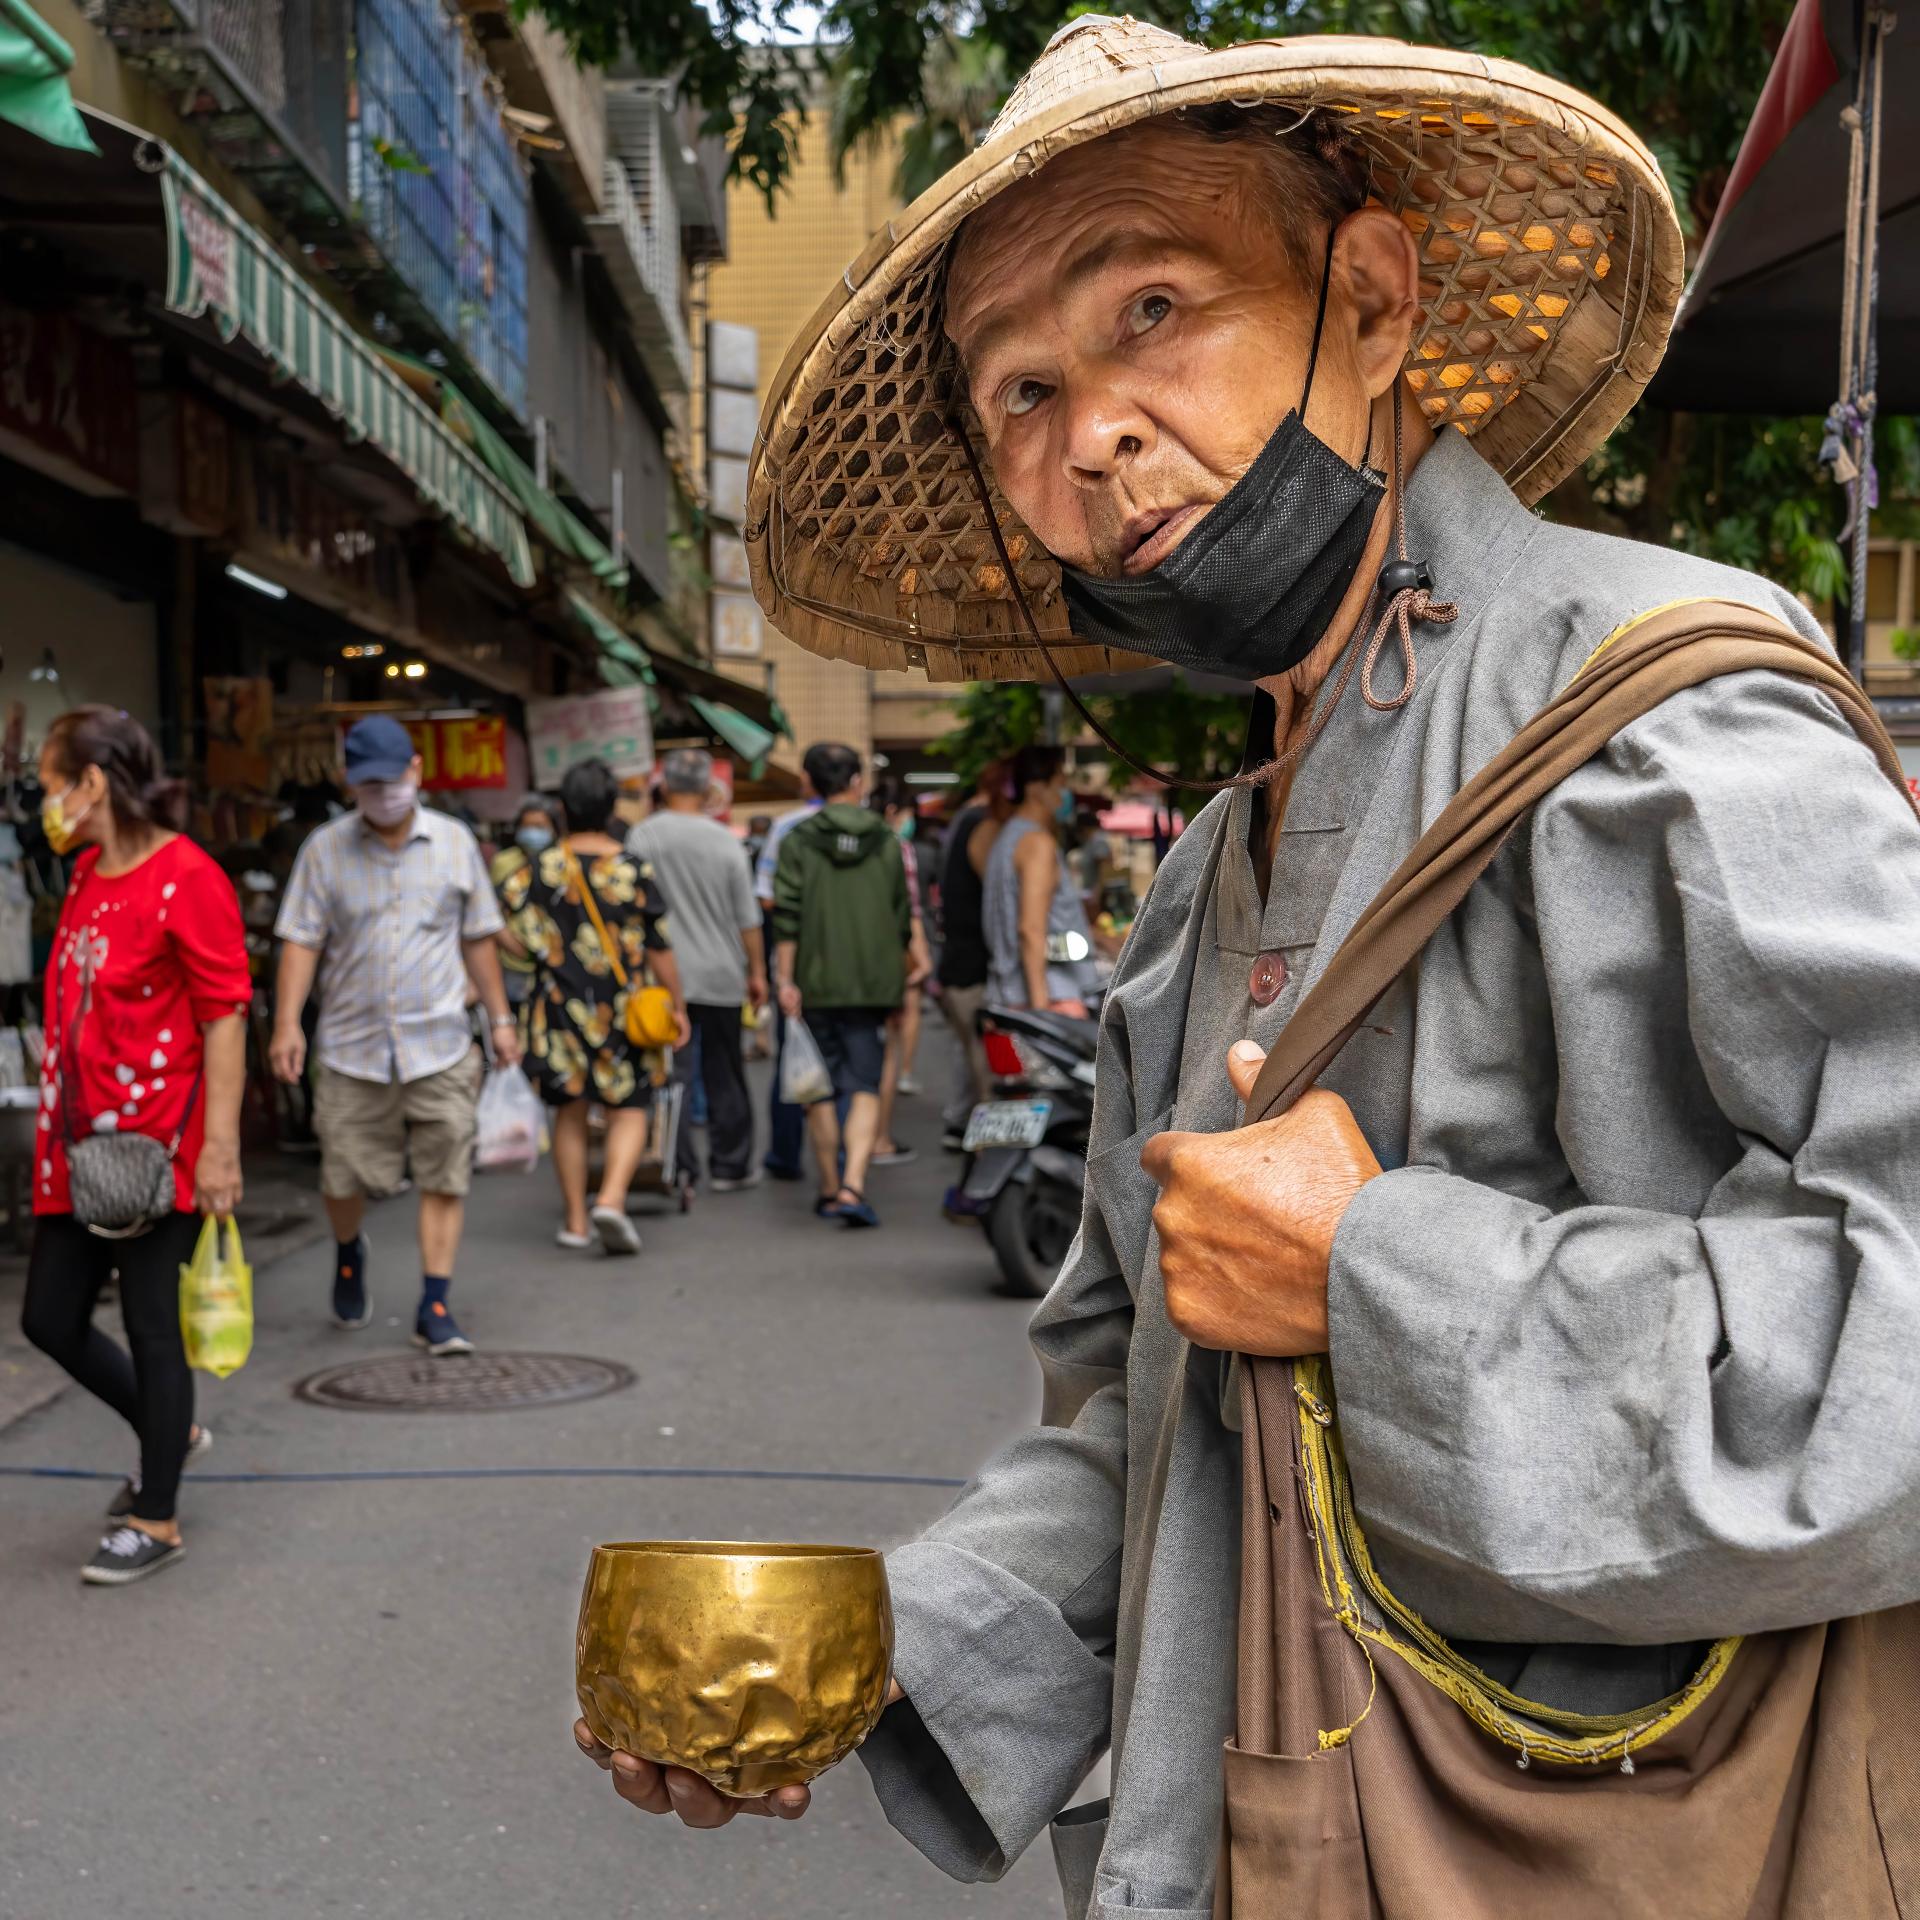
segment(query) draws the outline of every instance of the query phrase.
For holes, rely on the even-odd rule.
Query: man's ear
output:
[[[1380,207],[1367,207],[1347,216],[1337,231],[1333,261],[1336,288],[1344,292],[1354,315],[1354,353],[1356,366],[1369,397],[1377,397],[1390,389],[1404,365],[1418,317],[1419,261],[1413,236],[1397,216]]]

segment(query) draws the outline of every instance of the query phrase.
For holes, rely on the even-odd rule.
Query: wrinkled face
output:
[[[1155,122],[1071,149],[972,217],[958,241],[948,280],[946,327],[960,354],[1002,491],[1036,537],[1062,562],[1104,576],[1139,574],[1161,563],[1247,469],[1301,393],[1313,327],[1322,232],[1311,276],[1295,269],[1274,220],[1254,141],[1212,141]],[[1343,456],[1357,463],[1365,453],[1368,392],[1353,350],[1354,324],[1336,271],[1307,423]]]

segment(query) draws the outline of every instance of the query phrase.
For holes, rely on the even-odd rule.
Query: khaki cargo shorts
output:
[[[416,1187],[427,1193],[464,1195],[469,1191],[476,1130],[477,1098],[484,1071],[480,1050],[475,1046],[462,1061],[445,1070],[408,1082],[379,1083],[361,1080],[316,1062],[313,1084],[315,1129],[321,1144],[321,1191],[332,1198],[381,1197],[398,1189],[409,1168]]]

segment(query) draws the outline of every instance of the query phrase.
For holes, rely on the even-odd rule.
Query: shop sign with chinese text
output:
[[[423,763],[422,785],[430,791],[500,789],[507,785],[505,718],[497,715],[475,715],[458,718],[407,719],[406,723]]]
[[[585,695],[530,701],[527,705],[530,759],[534,786],[544,789],[552,788],[569,768],[588,759],[601,758],[620,779],[645,776],[654,768],[654,753],[648,688],[638,687],[602,689]]]
[[[499,790],[507,785],[506,722],[503,716],[480,714],[442,717],[396,714],[409,733],[422,762],[421,786],[429,791]],[[342,742],[353,721],[340,718],[335,727]]]

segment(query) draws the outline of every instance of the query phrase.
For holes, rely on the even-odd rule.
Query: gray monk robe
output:
[[[1563,1706],[1616,1712],[1672,1691],[1703,1641],[1920,1599],[1920,831],[1864,747],[1819,693],[1754,673],[1679,694],[1552,793],[1323,1079],[1349,1101],[1386,1172],[1361,1191],[1336,1236],[1330,1272],[1331,1354],[1358,1508],[1387,1583],[1519,1694]],[[1081,1810],[1054,1830],[1073,1920],[1207,1915],[1219,1832],[1220,1747],[1232,1720],[1239,1513],[1238,1439],[1222,1417],[1223,1359],[1186,1346],[1165,1320],[1141,1145],[1164,1127],[1215,1131],[1238,1123],[1223,1055],[1242,1036],[1267,1045],[1365,904],[1447,800],[1626,618],[1677,598],[1718,595],[1771,609],[1814,634],[1798,603],[1761,580],[1707,562],[1536,521],[1462,438],[1444,432],[1408,485],[1408,541],[1460,618],[1418,630],[1418,690],[1398,713],[1347,696],[1297,775],[1264,908],[1249,858],[1249,797],[1218,798],[1179,840],[1157,877],[1104,1010],[1086,1207],[1079,1237],[1032,1327],[1054,1423],[1013,1442],[924,1537],[891,1557],[904,1705],[861,1750],[889,1818],[941,1867],[964,1879],[996,1876],[1069,1801],[1102,1748],[1112,1746],[1113,1811]]]

